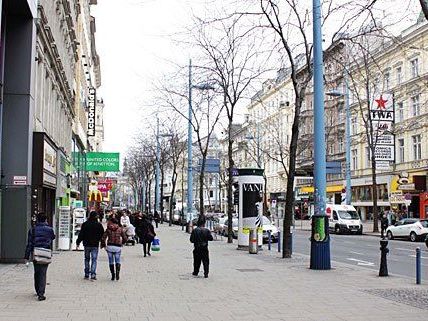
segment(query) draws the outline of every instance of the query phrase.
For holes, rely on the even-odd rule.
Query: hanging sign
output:
[[[96,102],[96,92],[95,88],[89,88],[88,105],[88,126],[87,135],[90,136],[95,136],[95,128]]]

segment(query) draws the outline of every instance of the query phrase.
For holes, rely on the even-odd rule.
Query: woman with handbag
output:
[[[143,251],[144,257],[149,256],[151,256],[150,250],[151,246],[151,244],[156,235],[154,228],[149,218],[145,215],[143,215],[142,221],[138,221],[137,234],[139,238],[139,242],[143,245]]]
[[[47,216],[43,213],[39,213],[37,216],[37,220],[35,226],[30,229],[28,233],[28,237],[25,255],[27,261],[32,257],[34,268],[34,284],[36,293],[39,301],[45,300],[46,277],[48,266],[51,262],[52,252],[52,241],[56,238],[53,229],[47,224]]]
[[[122,246],[127,240],[127,236],[124,230],[118,225],[118,221],[116,218],[112,218],[107,224],[107,228],[102,238],[101,244],[101,248],[106,248],[108,256],[111,275],[111,281],[119,280],[120,276],[121,264],[121,259],[120,261]]]

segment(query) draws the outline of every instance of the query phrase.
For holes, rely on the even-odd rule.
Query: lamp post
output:
[[[349,91],[348,78],[346,69],[345,67],[344,78],[345,92],[333,91],[326,93],[326,95],[337,97],[345,97],[345,118],[346,116],[345,123],[345,168],[346,190],[346,195],[345,204],[350,206],[351,202],[351,197],[352,193],[351,184],[350,156],[350,147],[351,143],[350,134],[350,120],[351,116],[350,114]]]
[[[154,209],[159,213],[160,209],[159,204],[160,206],[160,199],[159,201],[160,195],[160,188],[159,184],[160,178],[160,151],[159,130],[159,119],[157,116],[157,121],[156,142],[156,159],[155,180],[155,204]]]
[[[328,232],[328,219],[325,212],[326,204],[326,162],[325,139],[324,106],[323,61],[322,42],[321,19],[321,7],[320,0],[313,0],[313,28],[314,50],[313,69],[314,67],[314,159],[314,185],[315,213],[312,222],[310,268],[318,270],[326,270],[331,268],[330,257],[330,242]]]

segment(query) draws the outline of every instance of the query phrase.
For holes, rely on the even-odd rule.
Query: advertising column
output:
[[[238,181],[239,183],[239,202],[238,209],[239,217],[238,224],[239,228],[238,235],[238,249],[248,249],[249,243],[249,235],[250,229],[257,229],[258,241],[259,248],[261,248],[263,240],[263,231],[262,227],[263,221],[263,194],[264,186],[263,169],[238,169],[239,175]]]

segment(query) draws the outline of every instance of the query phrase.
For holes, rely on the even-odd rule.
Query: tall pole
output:
[[[157,116],[157,128],[156,139],[157,143],[156,150],[156,162],[155,183],[155,204],[154,208],[159,214],[160,208],[160,182],[159,184],[160,178],[160,150],[159,129],[159,119]]]
[[[257,122],[256,126],[257,134],[257,165],[260,170],[261,167],[261,163],[260,146],[260,122]]]
[[[188,138],[187,142],[188,156],[187,181],[187,213],[190,226],[193,219],[192,215],[193,195],[193,183],[192,154],[192,124],[191,126],[192,118],[192,72],[191,74],[192,65],[191,58],[189,64],[189,95],[188,118]]]
[[[345,174],[346,178],[346,198],[345,202],[347,205],[351,205],[351,199],[352,195],[351,184],[350,153],[351,138],[350,137],[350,120],[351,116],[350,111],[349,92],[348,75],[347,67],[346,65],[344,74],[345,90],[345,101],[346,123],[346,129],[345,127],[346,135],[346,166],[345,170],[346,170]],[[345,58],[348,59],[348,57]]]
[[[320,0],[313,0],[313,28],[314,50],[314,179],[315,213],[312,221],[311,252],[310,269],[325,270],[330,269],[330,244],[328,232],[328,220],[325,212],[326,206],[326,162],[325,139],[324,108],[323,60],[321,21],[322,18]]]

